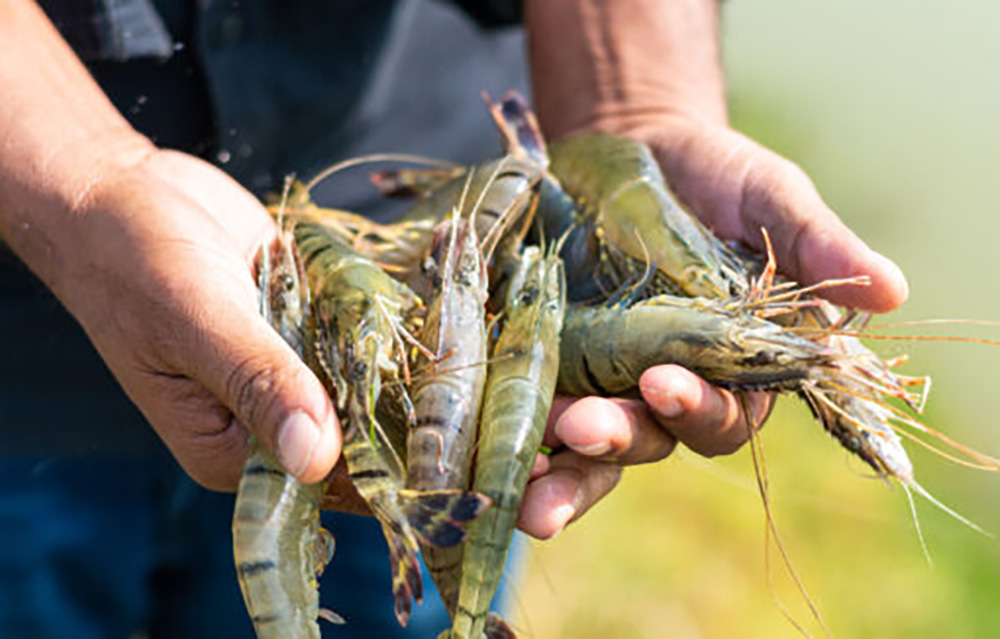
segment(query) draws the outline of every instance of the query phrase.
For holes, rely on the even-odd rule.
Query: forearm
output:
[[[73,217],[93,185],[122,166],[149,152],[150,143],[128,126],[36,4],[28,0],[6,0],[0,4],[0,81],[3,97],[0,101],[0,240],[9,245],[50,287],[55,285],[64,255],[74,236]]]
[[[655,117],[677,115],[720,123],[726,123],[725,97],[718,41],[719,6],[717,0],[525,0],[525,21],[528,32],[535,103],[547,135],[557,137],[578,129],[599,127],[624,130]]]

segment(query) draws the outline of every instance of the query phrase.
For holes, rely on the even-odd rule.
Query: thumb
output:
[[[772,237],[778,269],[804,285],[814,284],[824,280],[867,275],[871,282],[870,287],[842,286],[828,289],[821,294],[838,304],[875,312],[887,312],[901,305],[909,294],[903,273],[892,261],[871,249],[825,204],[809,178],[798,166],[733,130],[715,125],[690,123],[678,125],[669,135],[652,131],[644,138],[651,141],[671,185],[680,197],[720,236],[740,241],[761,251],[764,247],[761,228],[766,228]]]
[[[230,306],[229,317],[220,317],[208,334],[192,361],[192,376],[199,380],[231,410],[235,418],[271,450],[287,471],[306,483],[322,481],[332,469],[341,451],[340,431],[334,410],[326,390],[314,374],[270,326],[258,315]]]

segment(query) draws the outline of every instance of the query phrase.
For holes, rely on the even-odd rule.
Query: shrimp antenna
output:
[[[765,512],[765,567],[773,597],[780,611],[801,634],[811,639],[810,633],[797,622],[774,591],[767,555],[768,539],[772,537],[788,572],[807,605],[813,618],[817,621],[827,637],[832,639],[832,635],[795,569],[780,537],[770,504],[768,477],[756,418],[745,393],[737,393],[736,396],[746,419],[756,480]]]
[[[919,341],[942,342],[953,342],[985,345],[1000,346],[1000,340],[987,338],[937,335],[935,336],[907,336],[885,335],[875,333],[855,331],[833,331],[833,334],[855,337],[865,339],[888,341]]]
[[[933,566],[933,561],[931,556],[923,534],[912,494],[910,488],[904,482],[901,485],[907,498],[914,525],[922,551],[929,566]]]
[[[891,414],[892,418],[917,430],[942,441],[953,449],[982,464],[985,470],[1000,472],[1000,461],[988,455],[979,452],[953,439],[941,432],[919,421],[911,415],[890,404],[865,395],[833,382],[826,382],[834,389],[873,403]]]
[[[914,320],[873,324],[869,325],[867,329],[883,329],[931,325],[963,325],[978,326],[992,328],[1000,328],[1000,321],[945,318],[933,318],[922,320]]]
[[[294,174],[288,174],[284,180],[282,194],[280,201],[276,222],[279,228],[283,230],[287,204],[289,199],[290,190],[295,178]]]
[[[918,483],[912,479],[907,482],[911,488],[938,508],[958,521],[962,523],[971,529],[989,538],[994,538],[994,535],[957,512],[940,501],[931,494]]]
[[[395,162],[408,163],[441,168],[459,168],[458,164],[444,160],[436,159],[418,155],[402,153],[378,153],[360,156],[335,163],[324,169],[306,183],[304,190],[309,193],[328,177],[346,169],[366,164],[385,162]]]

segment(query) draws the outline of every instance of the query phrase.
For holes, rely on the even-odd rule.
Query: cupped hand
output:
[[[629,135],[649,144],[660,162],[670,186],[686,205],[718,235],[763,251],[762,226],[770,234],[779,271],[804,285],[867,274],[871,285],[832,287],[820,293],[835,303],[874,312],[887,312],[901,305],[907,297],[907,283],[899,268],[856,236],[823,201],[807,176],[795,165],[719,122],[672,114],[643,124],[595,123],[592,127]],[[647,369],[638,384],[642,399],[557,398],[551,415],[545,444],[556,450],[551,457],[539,456],[525,496],[519,526],[537,538],[550,538],[583,514],[616,486],[625,465],[655,462],[668,456],[678,442],[704,456],[735,452],[749,437],[748,420],[734,394],[710,385],[682,367],[667,365]],[[765,392],[748,394],[753,426],[760,426],[769,412],[774,398]]]
[[[713,386],[682,367],[665,365],[648,369],[639,380],[640,399],[588,397],[582,399],[559,397],[555,399],[543,443],[554,452],[549,456],[539,454],[525,493],[519,524],[524,532],[541,539],[551,538],[590,509],[616,486],[625,466],[657,462],[670,455],[678,442],[707,457],[735,452],[747,439],[750,431],[740,404],[733,394]],[[773,398],[767,393],[749,393],[747,397],[755,428],[760,425],[770,410]]]
[[[864,275],[870,278],[869,286],[839,286],[823,289],[818,293],[836,304],[882,314],[898,307],[907,299],[908,287],[901,270],[892,261],[873,250],[847,227],[824,202],[809,178],[798,166],[724,124],[678,114],[659,118],[656,122],[620,127],[620,132],[649,144],[660,162],[670,187],[689,208],[720,237],[741,242],[759,251],[765,251],[762,227],[771,235],[778,271],[805,286],[823,281]]]
[[[60,275],[54,285],[56,293],[82,325],[110,369],[189,475],[205,487],[218,490],[235,490],[245,457],[248,433],[253,433],[274,452],[287,470],[308,483],[324,479],[340,454],[340,435],[332,405],[321,383],[259,315],[251,264],[260,245],[274,237],[274,224],[256,199],[225,174],[199,159],[179,153],[151,150],[140,159],[96,179],[67,219],[66,235],[73,240],[60,247]]]

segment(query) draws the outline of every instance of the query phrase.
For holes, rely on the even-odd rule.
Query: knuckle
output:
[[[228,374],[225,386],[227,397],[231,403],[230,407],[244,424],[253,429],[264,423],[275,407],[277,399],[275,391],[279,386],[283,371],[272,362],[261,357],[248,357],[236,364]]]
[[[673,451],[675,447],[675,442],[672,438],[665,437],[656,439],[650,449],[644,457],[643,463],[653,463],[661,461],[669,456]]]
[[[704,457],[709,458],[730,455],[738,451],[747,440],[747,435],[740,424],[734,424],[728,428],[714,434],[710,437],[699,443],[697,447],[692,447],[695,451]]]

